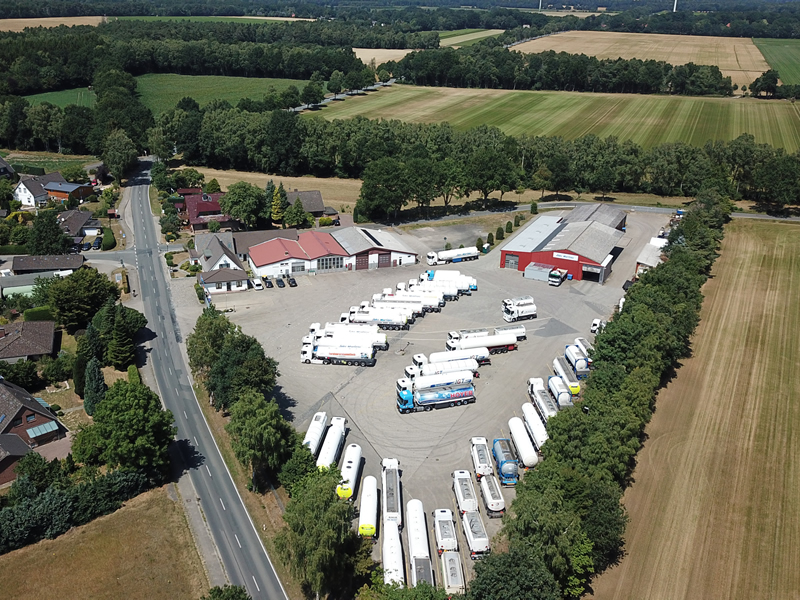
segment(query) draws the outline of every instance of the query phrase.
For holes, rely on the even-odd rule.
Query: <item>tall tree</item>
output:
[[[284,214],[284,224],[288,227],[311,227],[314,223],[314,216],[304,210],[301,200],[298,198],[295,202]]]
[[[72,245],[72,239],[63,231],[58,223],[55,211],[48,210],[46,211],[40,211],[34,220],[27,246],[30,254],[35,255],[50,255],[65,254]]]
[[[218,359],[226,337],[237,330],[236,326],[224,315],[211,306],[204,309],[196,322],[194,331],[188,336],[186,341],[190,367],[196,376],[205,376]]]
[[[125,370],[130,365],[134,363],[135,357],[135,346],[132,333],[125,320],[124,312],[120,310],[116,310],[113,332],[107,348],[107,362],[113,366],[118,370]]]
[[[330,92],[334,94],[334,99],[341,92],[343,88],[344,79],[344,75],[341,71],[335,70],[331,74],[327,86],[327,87]]]
[[[101,370],[101,363],[97,358],[93,357],[88,363],[86,367],[84,398],[84,410],[91,417],[94,413],[96,408],[103,399],[108,388],[105,382],[103,374]]]
[[[85,394],[85,381],[86,367],[88,362],[85,356],[79,353],[76,356],[73,368],[73,385],[76,393],[79,397],[83,398]]]
[[[77,354],[83,356],[88,361],[94,358],[101,360],[105,358],[105,344],[98,329],[94,325],[93,323],[89,323],[84,335],[78,339],[78,349]]]
[[[273,359],[265,355],[263,348],[255,338],[236,331],[226,336],[222,344],[218,357],[210,369],[206,383],[207,390],[213,394],[214,406],[219,410],[228,408],[238,401],[242,393],[248,390],[254,390],[266,395],[272,391],[278,376],[278,363]]]
[[[13,191],[13,187],[9,179],[5,178],[0,178],[0,208],[7,210],[11,209],[10,208],[10,204],[14,199]]]
[[[49,304],[54,311],[59,322],[70,330],[74,330],[87,325],[92,317],[103,305],[109,298],[118,299],[120,292],[118,286],[105,275],[92,268],[82,268],[68,276],[53,283],[49,291],[50,300]]]
[[[271,203],[271,217],[274,224],[278,225],[283,224],[286,208],[288,208],[288,202],[287,195],[283,186],[282,181],[277,188],[274,188]]]
[[[509,552],[493,552],[475,565],[475,579],[470,583],[468,599],[475,600],[515,599],[536,600],[558,600],[562,597],[558,585],[540,557],[535,555],[531,550],[525,548],[513,549]]]
[[[219,199],[220,206],[223,212],[240,221],[248,227],[254,227],[257,223],[259,216],[264,212],[267,200],[265,194],[259,187],[244,181],[235,183],[229,187],[228,192]]]
[[[153,156],[160,160],[165,160],[170,158],[173,154],[173,144],[166,136],[163,127],[156,126],[147,130],[147,146]]]
[[[137,164],[138,153],[135,145],[122,129],[114,129],[106,138],[103,145],[102,159],[109,170],[114,176],[118,182],[121,182],[124,175]]]
[[[402,164],[396,158],[384,157],[370,162],[364,170],[360,195],[356,207],[359,216],[369,219],[376,219],[384,216],[387,220],[394,214],[395,216],[406,202],[409,194]]]
[[[324,90],[321,84],[311,80],[303,89],[300,98],[303,103],[312,106],[317,104],[323,100],[325,95]]]

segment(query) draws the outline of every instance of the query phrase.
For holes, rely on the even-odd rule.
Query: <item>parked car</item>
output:
[[[288,285],[291,287],[297,287],[297,285],[296,281],[293,277],[289,277],[287,281],[288,281]]]
[[[601,319],[594,319],[591,324],[590,333],[594,334],[597,333],[600,327],[601,323]]]
[[[263,278],[263,283],[265,287],[269,289],[274,287],[272,280],[271,280],[267,278]]]
[[[283,279],[279,278],[275,280],[276,286],[280,288],[284,288],[286,287],[284,282]]]
[[[256,278],[255,278],[251,280],[251,284],[254,289],[258,290],[262,290],[265,288],[264,287],[260,280]]]
[[[91,250],[92,246],[92,244],[88,242],[86,242],[81,245],[81,250],[83,251],[87,251]]]
[[[92,244],[92,248],[96,250],[100,249],[102,245],[102,238],[100,237],[96,237]]]
[[[81,249],[81,245],[79,244],[74,244],[68,251],[69,254],[76,254],[80,253]]]

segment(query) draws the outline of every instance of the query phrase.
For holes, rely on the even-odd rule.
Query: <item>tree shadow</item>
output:
[[[604,196],[606,197],[600,196],[595,196],[592,198],[596,201],[601,202],[612,202],[616,200],[616,198],[611,196]]]
[[[297,401],[292,397],[286,393],[281,385],[276,385],[273,389],[272,396],[280,408],[282,416],[289,422],[294,422],[294,414],[290,409],[297,406]]]
[[[169,447],[168,451],[170,456],[171,470],[171,474],[170,481],[175,484],[183,474],[189,470],[199,468],[205,464],[205,457],[186,439],[177,439]]]

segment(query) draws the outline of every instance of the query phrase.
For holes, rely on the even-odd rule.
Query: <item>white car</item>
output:
[[[592,322],[591,326],[590,333],[595,334],[598,332],[601,326],[601,319],[594,319]]]
[[[265,288],[264,287],[261,281],[257,279],[251,279],[250,281],[253,288],[257,290],[262,290]]]

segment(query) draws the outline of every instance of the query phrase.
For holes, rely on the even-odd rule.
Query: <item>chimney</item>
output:
[[[0,328],[0,339],[4,338],[5,336],[5,330],[4,328]]]

